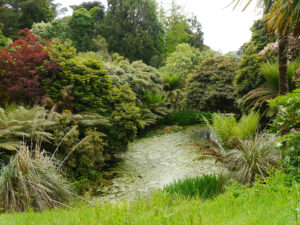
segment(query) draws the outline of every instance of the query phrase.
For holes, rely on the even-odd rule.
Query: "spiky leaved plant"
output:
[[[227,151],[223,151],[223,156],[222,156],[225,167],[231,172],[233,178],[237,179],[240,183],[250,183],[254,181],[256,176],[259,177],[264,177],[268,175],[268,173],[272,167],[276,167],[281,159],[281,155],[280,150],[276,149],[276,145],[275,136],[271,135],[267,136],[262,134],[257,136],[253,139],[241,140],[239,145],[234,149]]]
[[[74,192],[70,184],[62,176],[59,172],[57,163],[53,157],[49,157],[44,151],[40,151],[38,144],[32,149],[27,146],[23,143],[18,149],[16,154],[10,159],[10,163],[0,170],[0,209],[6,211],[25,211],[31,208],[37,210],[43,210],[53,208],[64,205],[72,199],[74,195]]]

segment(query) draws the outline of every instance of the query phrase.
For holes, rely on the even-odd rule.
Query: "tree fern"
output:
[[[211,130],[214,134],[221,147],[225,149],[231,149],[235,147],[239,144],[240,140],[244,140],[254,138],[259,125],[259,114],[252,112],[248,115],[243,115],[240,121],[236,121],[235,117],[232,115],[227,116],[223,114],[214,114],[212,120],[212,125],[209,126]]]
[[[8,105],[4,108],[0,108],[0,149],[11,150],[16,150],[20,143],[25,139],[30,139],[34,140],[39,139],[43,141],[50,141],[52,138],[52,134],[46,131],[48,127],[54,124],[53,115],[56,112],[52,111],[49,112],[42,107],[38,106],[28,109],[26,107],[13,104],[12,105]]]

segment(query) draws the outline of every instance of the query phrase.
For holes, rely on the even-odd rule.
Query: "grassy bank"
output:
[[[123,202],[116,204],[105,203],[95,207],[90,207],[82,206],[73,210],[69,209],[62,209],[49,211],[45,211],[41,213],[30,212],[21,214],[4,214],[0,216],[0,224],[10,225],[11,224],[41,224],[45,225],[50,224],[64,225],[69,224],[109,224],[113,225],[138,224],[136,225],[175,224],[181,225],[190,224],[214,224],[218,225],[227,224],[233,224],[240,225],[244,224],[267,225],[283,224],[286,225],[299,224],[300,221],[299,212],[297,217],[297,210],[300,206],[300,188],[299,183],[287,188],[284,184],[284,175],[278,174],[264,182],[256,182],[252,188],[247,187],[236,184],[231,185],[223,195],[220,195],[214,199],[203,201],[198,198],[186,198],[179,195],[172,195],[162,191],[155,192],[151,197],[138,199],[130,203]]]

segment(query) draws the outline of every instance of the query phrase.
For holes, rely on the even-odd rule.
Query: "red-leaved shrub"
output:
[[[41,83],[43,74],[39,68],[39,67],[43,66],[43,61],[48,58],[49,47],[49,43],[45,41],[41,41],[38,37],[30,33],[30,30],[27,28],[20,31],[20,34],[24,36],[10,44],[7,48],[0,49],[0,92],[5,102],[13,102],[30,104],[35,103],[40,103],[44,96],[44,91]]]

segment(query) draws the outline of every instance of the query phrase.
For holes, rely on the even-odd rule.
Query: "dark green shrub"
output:
[[[226,182],[226,178],[222,175],[205,175],[201,177],[191,178],[186,178],[182,180],[178,180],[173,183],[168,185],[164,187],[164,191],[165,190],[171,194],[178,194],[183,195],[189,197],[199,197],[204,200],[212,198],[224,192],[224,187]]]
[[[143,127],[141,119],[141,110],[136,105],[136,98],[133,91],[130,89],[129,85],[123,85],[119,88],[113,88],[110,94],[108,99],[110,104],[107,110],[111,113],[108,116],[111,126],[103,131],[107,134],[107,138],[104,138],[107,140],[108,144],[107,148],[112,152],[123,151],[127,150],[128,143],[134,140],[136,136],[138,129]]]
[[[102,63],[99,59],[94,58],[93,54],[89,55],[82,55],[74,58],[68,61],[64,67],[64,71],[63,72],[65,77],[69,82],[69,88],[70,96],[73,100],[75,109],[77,111],[87,111],[90,109],[96,109],[100,110],[105,108],[107,104],[107,99],[109,95],[111,88],[111,82],[104,67]]]
[[[257,88],[264,83],[265,80],[262,73],[260,69],[264,61],[264,58],[256,53],[256,47],[252,44],[248,44],[244,51],[243,56],[239,64],[239,69],[238,69],[236,77],[234,79],[234,83],[235,91],[237,95],[239,98],[244,96],[245,95],[249,92]]]
[[[233,82],[238,66],[236,59],[233,57],[226,57],[220,56],[207,59],[200,65],[189,81],[187,88],[186,107],[191,108],[196,110],[207,111],[226,111],[231,112],[236,109]]]
[[[205,122],[203,118],[204,116],[207,120],[211,121],[212,117],[212,114],[210,113],[204,112],[184,111],[180,111],[182,112],[173,112],[169,114],[158,122],[159,124],[166,125],[172,125],[185,126],[199,124],[205,124]]]
[[[46,78],[44,82],[44,87],[48,96],[56,103],[59,102],[63,102],[64,108],[71,109],[76,112],[94,109],[101,111],[105,110],[109,94],[112,87],[112,83],[108,76],[100,57],[94,53],[81,54],[76,57],[76,49],[72,46],[70,42],[64,43],[56,42],[51,46],[52,54],[50,62],[45,62],[45,68]],[[52,67],[53,62],[59,63],[59,67],[54,69]]]

